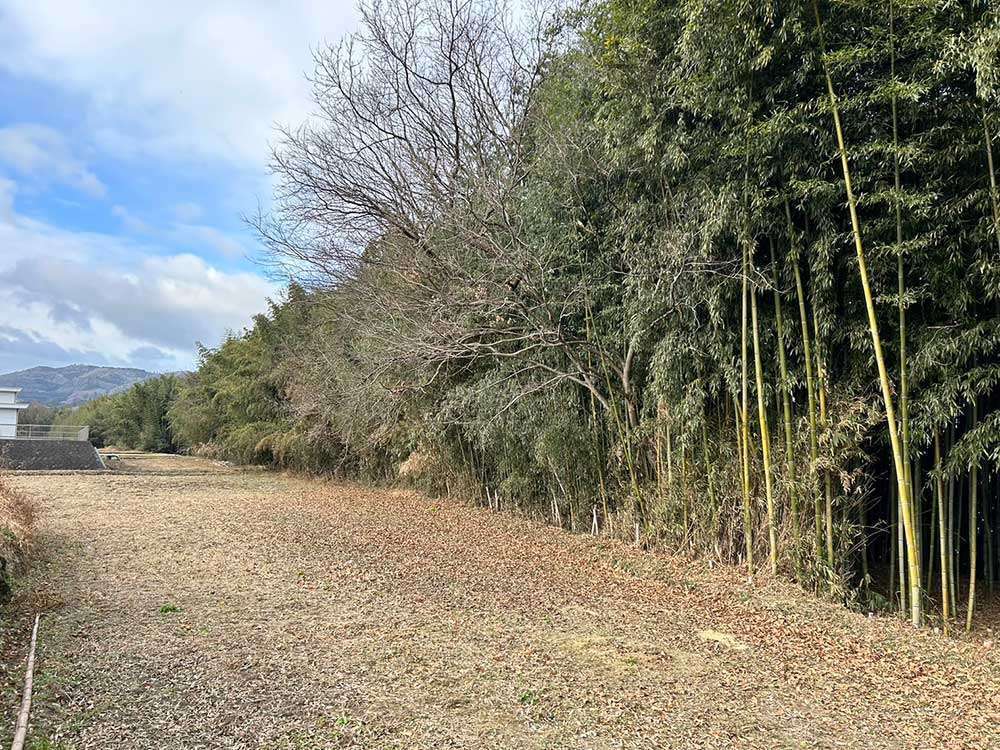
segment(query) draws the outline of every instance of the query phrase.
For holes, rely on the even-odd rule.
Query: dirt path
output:
[[[8,742],[20,681],[20,652],[30,610],[43,609],[32,736],[35,748],[458,748],[1000,747],[1000,656],[993,645],[953,643],[890,620],[872,620],[814,600],[782,582],[750,584],[736,572],[639,553],[623,545],[579,536],[408,493],[191,467],[191,473],[19,477],[15,482],[43,499],[42,556],[14,605],[19,619],[7,623],[3,649],[11,667],[0,684],[6,717],[0,738]]]

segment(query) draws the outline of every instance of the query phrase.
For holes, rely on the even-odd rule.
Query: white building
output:
[[[16,396],[21,392],[21,388],[12,388],[0,387],[0,438],[16,438],[19,411],[28,407],[28,403],[19,403]]]

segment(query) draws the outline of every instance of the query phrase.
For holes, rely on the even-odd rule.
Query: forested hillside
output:
[[[0,375],[0,387],[22,387],[19,398],[24,401],[41,404],[50,407],[75,406],[108,393],[119,392],[138,382],[155,377],[155,373],[139,369],[85,365],[69,365],[62,367],[36,367]]]
[[[230,459],[383,480],[401,476],[436,491],[466,494],[494,507],[538,513],[567,528],[604,533],[785,575],[840,598],[900,609],[912,620],[963,627],[975,617],[975,587],[992,589],[998,572],[1000,420],[1000,217],[996,163],[1000,136],[1000,16],[992,2],[931,0],[755,3],[609,0],[535,18],[479,0],[457,5],[440,0],[374,1],[363,7],[363,29],[339,45],[317,51],[313,78],[317,117],[285,131],[274,151],[275,209],[255,222],[273,263],[294,281],[285,297],[243,334],[202,353],[200,368],[167,397],[170,442]]]

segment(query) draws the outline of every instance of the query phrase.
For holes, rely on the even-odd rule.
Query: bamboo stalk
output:
[[[664,494],[664,474],[663,451],[663,428],[661,416],[662,406],[662,399],[658,399],[657,410],[657,416],[655,432],[655,464],[657,488],[661,498]]]
[[[899,155],[898,101],[894,88],[891,100],[893,143],[894,181],[894,205],[897,259],[897,299],[899,330],[900,383],[899,387],[900,412],[901,449],[904,472],[903,480],[913,489],[909,456],[910,452],[907,341],[905,293],[905,273],[902,247],[903,237],[901,201],[901,173]],[[895,24],[894,6],[891,0],[889,4],[890,26],[890,74],[894,85],[896,81]]]
[[[705,472],[710,505],[713,515],[713,526],[712,531],[713,539],[718,539],[718,533],[717,525],[718,515],[718,508],[714,485],[714,476],[713,465],[709,451],[707,435],[707,425],[708,415],[707,410],[702,420],[702,426],[701,435],[703,459],[705,464]]]
[[[900,612],[907,612],[907,574],[905,552],[905,540],[903,527],[899,520],[899,504],[898,493],[894,483],[891,497],[896,527],[895,546],[899,592]]]
[[[930,535],[927,547],[927,562],[926,566],[928,586],[934,580],[935,562],[938,554],[937,549],[937,544],[938,506],[935,493],[935,499],[931,504],[930,527]]]
[[[824,498],[822,527],[824,531],[823,538],[825,542],[827,564],[832,572],[836,566],[834,536],[833,511],[833,490],[831,473],[828,468],[823,470],[823,492]],[[816,343],[816,353],[817,383],[819,414],[819,423],[824,429],[829,427],[829,418],[827,406],[827,374],[821,341],[818,318],[814,315],[814,331]],[[831,579],[831,588],[835,585]]]
[[[609,498],[604,473],[604,461],[597,461],[597,468],[599,487],[602,505],[604,525],[608,530],[612,531],[609,507]],[[597,413],[597,399],[593,390],[588,389],[591,417],[592,430],[595,441],[599,448],[604,448],[603,433],[599,428]],[[588,343],[592,341],[592,313],[589,294],[586,298],[585,332]],[[593,354],[588,350],[587,358],[589,367],[593,367]]]
[[[866,587],[870,584],[870,577],[868,553],[867,522],[867,511],[863,500],[859,512],[859,518],[861,529],[861,558],[863,582]]]
[[[888,534],[890,550],[889,551],[889,571],[888,578],[887,599],[892,602],[896,602],[896,593],[894,589],[896,577],[897,539],[897,502],[895,496],[894,485],[890,482],[889,489],[890,493]]]
[[[748,250],[746,242],[742,242],[742,290],[741,313],[741,388],[740,419],[742,471],[742,492],[745,552],[748,571],[753,572],[753,552],[752,519],[750,495],[750,478],[748,408],[748,294],[749,290],[748,273]]]
[[[939,433],[935,431],[934,442],[935,476],[937,494],[938,516],[938,529],[940,540],[941,590],[942,606],[942,619],[944,634],[948,633],[950,615],[950,598],[949,561],[947,538],[947,523],[945,494],[943,480],[941,476],[941,450]]]
[[[769,239],[774,287],[775,328],[776,327],[780,384],[782,402],[787,482],[790,499],[790,511],[794,542],[797,551],[800,531],[798,499],[794,454],[793,417],[790,387],[784,338],[782,309],[779,291],[779,279],[773,239]]]
[[[26,668],[21,707],[16,720],[11,750],[22,750],[27,734],[32,698],[34,664],[40,615],[35,616]]]
[[[958,603],[957,589],[957,575],[958,549],[960,545],[958,522],[961,498],[956,496],[955,478],[949,475],[948,482],[948,539],[950,600],[952,604],[953,617]],[[948,451],[950,452],[954,444],[954,426],[949,430]]]
[[[667,473],[667,484],[668,492],[673,492],[673,453],[672,440],[671,423],[668,409],[666,413],[666,444],[665,448]]]
[[[992,211],[994,222],[995,237],[997,242],[998,251],[1000,251],[1000,195],[998,195],[998,189],[994,166],[992,143],[992,138],[989,129],[988,121],[985,106],[982,109],[982,119],[983,123],[990,189]]]
[[[974,463],[970,469],[969,482],[969,585],[966,618],[966,632],[971,631],[973,622],[976,594],[978,519],[978,466]],[[978,404],[974,398],[972,409],[972,427],[978,420]]]
[[[989,476],[983,478],[986,485],[984,493],[983,514],[983,526],[984,538],[986,545],[984,565],[985,569],[985,576],[987,588],[992,595],[994,588],[994,546],[993,533],[990,521],[991,515],[991,496],[989,493]]]
[[[777,574],[777,545],[775,507],[774,503],[771,460],[771,444],[765,400],[761,349],[760,344],[756,293],[754,291],[751,296],[752,323],[754,350],[754,359],[758,412],[764,472],[768,527],[769,557],[772,575]]]
[[[733,410],[733,421],[736,446],[736,450],[740,457],[741,484],[742,486],[743,464],[743,452],[742,423],[740,417],[740,406],[738,393],[732,394]],[[735,556],[735,542],[733,548]],[[731,539],[733,532],[730,533]],[[734,522],[733,526],[737,525]]]
[[[905,470],[890,381],[888,376],[863,244],[856,200],[853,189],[850,169],[838,105],[829,68],[826,62],[826,51],[818,0],[813,0],[813,7],[818,31],[826,85],[833,116],[835,132],[845,185],[860,278],[864,295],[868,320],[883,398],[889,435],[899,488],[904,527],[906,531],[910,572],[911,604],[911,623],[918,628],[922,622],[921,602],[919,594],[920,582],[919,561],[916,555],[910,491],[905,480]]]
[[[681,494],[684,532],[682,545],[686,549],[690,543],[691,512],[687,488],[687,471],[686,450],[682,443],[680,454],[680,463],[678,467],[680,475],[680,490]]]
[[[623,418],[618,408],[617,399],[610,395],[612,392],[610,370],[603,347],[598,347],[599,358],[609,396],[607,400],[609,405],[613,423],[617,430],[619,437],[623,439],[625,460],[635,501],[636,511],[644,524],[646,520],[646,510],[633,455],[632,431]]]
[[[822,558],[822,522],[818,475],[818,433],[816,409],[816,388],[813,367],[813,357],[803,283],[797,256],[793,266],[801,330],[807,394],[807,418],[809,429],[810,458],[809,471],[813,489],[814,511],[814,553],[817,560]],[[784,204],[789,235],[793,239],[795,235],[789,203],[786,197]]]

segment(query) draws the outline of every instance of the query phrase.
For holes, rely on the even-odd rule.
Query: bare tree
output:
[[[538,101],[546,68],[559,58],[561,40],[552,9],[516,14],[500,0],[374,0],[361,8],[362,30],[315,55],[314,94],[318,111],[309,123],[285,131],[273,154],[272,168],[277,178],[276,211],[256,223],[275,260],[304,282],[334,291],[336,312],[352,335],[368,339],[367,378],[393,389],[426,387],[443,374],[461,373],[485,361],[503,364],[494,376],[523,384],[517,397],[564,382],[580,386],[607,409],[619,398],[623,416],[633,427],[638,424],[637,340],[628,334],[624,319],[612,335],[599,335],[589,320],[593,279],[624,277],[625,268],[580,269],[581,259],[564,247],[573,240],[531,231],[527,187],[539,149],[555,149],[569,176],[570,193],[579,190],[574,173],[601,174],[601,147],[594,133],[546,120]],[[660,258],[687,257],[678,245],[697,245],[698,238],[679,225],[674,237],[665,236]],[[654,261],[647,268],[670,284],[678,270]],[[582,224],[572,229],[581,239],[591,230]]]
[[[523,178],[525,167],[521,127],[526,120],[546,58],[546,42],[537,19],[518,20],[508,7],[492,0],[375,0],[361,6],[361,30],[316,53],[312,80],[317,112],[308,123],[285,131],[273,152],[272,169],[278,179],[275,214],[257,223],[276,260],[316,283],[329,285],[354,276],[360,263],[378,261],[378,253],[368,252],[375,243],[402,241],[427,252],[432,236],[451,231],[483,252],[503,252],[500,237],[512,238],[511,217],[504,208]]]

